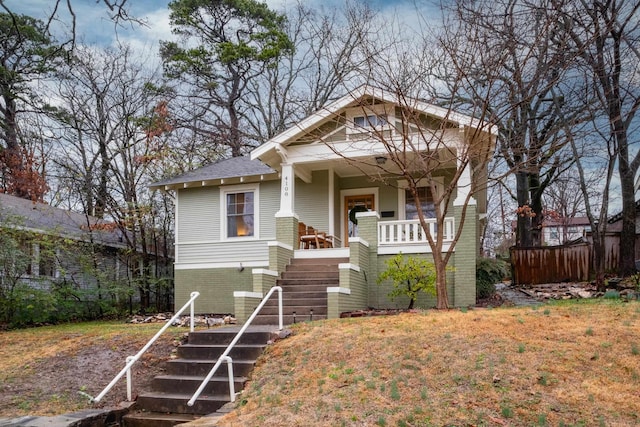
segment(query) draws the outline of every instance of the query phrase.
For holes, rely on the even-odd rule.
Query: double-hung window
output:
[[[416,190],[417,197],[414,197],[413,193],[409,189],[405,189],[405,219],[410,220],[419,219],[418,210],[418,203],[423,213],[424,218],[435,218],[435,207],[430,187],[417,187]]]
[[[398,183],[399,219],[404,220],[414,220],[418,219],[418,204],[420,205],[425,219],[436,218],[436,211],[435,200],[437,195],[441,193],[443,185],[441,177],[434,177],[432,182],[424,178],[417,183],[416,196],[410,191],[408,182],[404,180],[399,180]],[[431,192],[435,190],[435,195]]]
[[[222,191],[223,219],[223,235],[227,238],[231,239],[236,238],[248,238],[257,236],[257,200],[258,190],[256,186],[239,186],[237,187],[230,187]]]

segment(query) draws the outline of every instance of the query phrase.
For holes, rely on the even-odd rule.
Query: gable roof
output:
[[[96,225],[110,224],[108,222],[95,217],[54,207],[43,203],[34,202],[0,192],[0,226],[10,226],[45,234],[54,234],[59,236],[76,240],[88,241],[90,228],[94,242],[104,245],[121,248],[125,246],[122,232],[117,229],[98,229]]]
[[[304,119],[294,126],[274,137],[251,152],[251,159],[257,159],[278,146],[303,134],[337,113],[341,110],[365,98],[371,98],[392,104],[399,104],[398,97],[390,92],[382,89],[366,85],[362,85],[341,98],[331,103]],[[481,121],[470,116],[458,113],[446,108],[437,106],[415,99],[405,99],[405,104],[413,109],[438,118],[445,119],[465,127],[478,128],[482,125]],[[490,126],[488,132],[492,134],[497,134],[496,126]]]
[[[244,182],[252,178],[254,180],[262,180],[267,176],[278,174],[275,170],[258,160],[253,160],[246,156],[241,156],[222,160],[169,179],[151,184],[149,188],[153,190],[160,189],[173,189],[200,186],[208,185],[223,184],[225,180],[230,179],[237,178]]]
[[[617,213],[608,218],[607,222],[611,224],[621,220],[622,220],[623,215],[623,211],[621,211]],[[635,205],[636,213],[637,217],[640,212],[640,199],[635,201]]]

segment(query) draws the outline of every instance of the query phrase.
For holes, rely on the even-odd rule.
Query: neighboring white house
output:
[[[494,144],[494,134],[476,131],[481,126],[476,120],[417,100],[400,104],[395,96],[376,88],[362,87],[329,105],[252,151],[250,156],[227,159],[152,185],[152,189],[176,192],[175,271],[176,305],[182,304],[193,290],[202,293],[196,304],[198,312],[245,314],[240,307],[254,306],[292,259],[304,257],[349,259],[340,265],[340,286],[329,288],[329,317],[335,317],[342,311],[370,307],[394,307],[386,296],[387,291],[375,282],[389,256],[400,253],[431,257],[431,251],[417,219],[415,202],[404,181],[396,179],[391,182],[370,179],[377,166],[386,162],[387,154],[376,134],[395,141],[419,140],[418,132],[433,132],[443,141],[432,158],[438,159],[440,169],[431,182],[423,178],[420,189],[423,210],[428,215],[434,210],[430,187],[440,191],[450,184],[455,170],[462,174],[443,229],[436,230],[434,220],[429,220],[432,233],[444,233],[446,248],[462,224],[463,201],[473,188],[477,189],[466,208],[466,220],[451,263],[454,269],[448,276],[450,303],[456,307],[475,304],[475,266],[478,253],[480,227],[486,213],[486,167],[476,162],[461,162],[458,158],[473,138],[476,144]],[[325,233],[332,247],[315,250],[301,249],[299,223]],[[407,124],[402,115],[409,104],[418,125]],[[406,155],[423,157],[430,147],[416,143],[417,150]],[[418,306],[433,306],[433,299],[421,298]],[[357,229],[353,220],[357,213]]]
[[[543,223],[542,245],[551,246],[561,245],[578,240],[586,235],[587,231],[591,230],[589,219],[586,217],[573,217],[571,218],[557,218],[545,219]]]

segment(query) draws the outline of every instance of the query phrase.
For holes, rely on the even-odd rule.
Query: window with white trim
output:
[[[223,235],[225,239],[246,238],[255,238],[258,234],[257,226],[258,222],[258,186],[231,186],[221,190],[221,196]]]
[[[350,139],[361,139],[370,137],[374,131],[381,132],[386,136],[390,137],[393,133],[393,128],[390,124],[394,122],[393,109],[387,109],[388,106],[384,104],[379,104],[363,108],[354,108],[350,109],[346,112],[347,126],[347,137]]]
[[[416,193],[417,197],[414,197],[413,193],[409,189],[405,189],[405,219],[411,220],[419,219],[418,210],[418,202],[425,218],[436,218],[435,206],[430,187],[416,187]]]
[[[417,203],[419,202],[425,218],[427,219],[436,217],[435,202],[436,198],[431,190],[435,189],[435,196],[436,196],[442,191],[443,183],[441,177],[435,177],[431,185],[427,179],[423,179],[418,182],[416,187],[417,197],[413,195],[409,188],[408,182],[404,180],[398,181],[398,202],[399,218],[402,220],[413,220],[418,219],[418,212]]]
[[[380,128],[388,124],[387,117],[386,115],[379,115],[374,114],[370,115],[363,116],[357,116],[353,118],[354,125],[356,129],[371,128]]]

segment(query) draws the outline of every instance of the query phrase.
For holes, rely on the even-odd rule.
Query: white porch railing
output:
[[[378,222],[378,246],[400,245],[413,244],[428,244],[425,232],[422,228],[419,220],[402,220],[398,221],[382,221]],[[451,242],[454,238],[454,218],[445,218],[444,227],[444,242]],[[438,232],[435,219],[427,219],[429,231],[433,237]]]
[[[190,295],[190,300],[186,302],[184,306],[168,321],[165,324],[135,356],[130,356],[126,358],[126,365],[113,379],[97,397],[91,399],[95,402],[99,402],[126,373],[127,385],[127,400],[132,402],[132,381],[131,368],[150,347],[180,316],[189,306],[190,308],[190,331],[193,332],[195,327],[194,306],[194,302],[200,294],[194,291]]]

